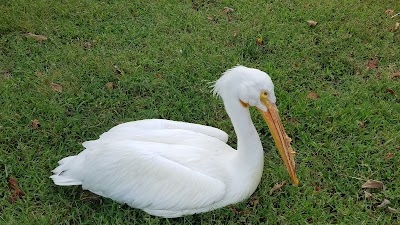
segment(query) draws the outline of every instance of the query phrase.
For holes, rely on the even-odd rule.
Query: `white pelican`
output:
[[[59,165],[53,172],[52,178],[55,184],[65,186],[82,184],[82,188],[97,194],[145,211],[152,215],[170,218],[209,211],[218,208],[244,200],[254,192],[260,181],[263,169],[263,148],[259,137],[250,117],[249,106],[254,106],[260,111],[270,130],[294,185],[299,183],[295,173],[294,152],[290,145],[290,139],[284,131],[275,103],[274,85],[267,74],[259,70],[240,66],[227,70],[215,84],[213,93],[221,97],[227,112],[232,122],[238,139],[237,151],[226,144],[228,136],[224,131],[209,126],[158,119],[145,120],[123,123],[102,134],[98,140],[83,142],[85,149],[78,155],[66,157],[59,161]]]

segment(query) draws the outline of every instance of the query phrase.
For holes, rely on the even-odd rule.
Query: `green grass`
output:
[[[0,2],[0,224],[7,224],[206,224],[396,224],[399,216],[375,207],[385,198],[391,201],[391,207],[400,209],[400,79],[391,79],[389,75],[400,70],[400,31],[390,31],[400,17],[391,18],[383,12],[388,8],[400,12],[398,1],[273,1],[155,1],[80,1],[13,0]],[[249,212],[239,216],[227,207],[203,214],[174,219],[157,218],[107,199],[89,196],[78,187],[57,187],[49,178],[50,172],[61,158],[78,153],[83,149],[80,143],[97,137],[119,123],[148,118],[165,118],[215,126],[230,133],[230,144],[235,146],[235,137],[230,123],[220,100],[213,98],[208,87],[223,72],[237,64],[258,68],[269,73],[275,83],[278,105],[284,125],[298,153],[296,159],[298,174],[301,183],[299,187],[287,186],[270,196],[269,191],[275,184],[288,179],[288,175],[275,148],[267,128],[257,112],[251,112],[263,143],[266,161],[263,178],[255,195],[260,203],[254,207],[249,206],[250,200],[234,205],[237,210]],[[7,201],[11,193],[6,180],[9,175],[16,178],[27,197],[12,204]],[[365,199],[361,185],[368,179],[381,180],[387,189],[373,192],[376,200]],[[41,42],[23,36],[28,32],[44,35],[49,39]],[[366,65],[371,58],[379,59],[378,69],[367,69]],[[49,87],[52,82],[63,86],[62,92],[55,92]],[[224,7],[234,8],[230,21],[223,11]],[[315,100],[305,98],[311,90],[321,97]],[[311,19],[320,22],[315,28],[308,27],[306,21]],[[29,126],[35,118],[42,124],[38,130]],[[108,82],[115,82],[114,90],[108,90],[104,85]],[[256,44],[257,37],[263,37],[265,45],[261,47]],[[385,159],[387,153],[394,153],[393,159]],[[84,46],[88,41],[93,45],[90,49]],[[121,75],[115,72],[114,65],[121,70]],[[398,94],[387,93],[386,89],[391,89]],[[365,127],[358,125],[363,120]]]

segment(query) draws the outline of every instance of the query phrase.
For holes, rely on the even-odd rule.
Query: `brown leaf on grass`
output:
[[[254,208],[259,204],[259,198],[256,196],[255,196],[251,198],[249,203],[249,207],[250,206]]]
[[[229,23],[231,21],[235,18],[231,15],[231,12],[234,12],[234,9],[229,7],[224,7],[223,12],[227,15],[227,19]]]
[[[62,86],[62,85],[55,83],[52,82],[50,85],[51,89],[54,91],[58,92],[62,92],[63,87]]]
[[[315,100],[319,98],[319,95],[314,92],[313,93],[312,91],[308,93],[306,97],[306,99],[314,99]]]
[[[373,195],[369,192],[364,190],[364,195],[366,199],[372,199],[373,197]]]
[[[29,33],[25,33],[24,36],[28,38],[32,38],[37,41],[40,42],[44,41],[48,39],[47,37],[42,35],[38,35],[33,33],[27,32]]]
[[[358,120],[358,124],[360,128],[365,128],[366,127],[364,122],[360,120],[359,122]]]
[[[114,83],[112,82],[107,82],[105,85],[108,90],[112,90],[114,87]]]
[[[371,58],[373,59],[370,59],[366,65],[367,68],[370,69],[374,69],[378,68],[378,61],[380,61],[376,58]]]
[[[158,72],[155,76],[160,79],[162,79],[162,75],[159,73]]]
[[[93,47],[93,41],[88,41],[84,43],[84,47],[85,49],[89,49]]]
[[[272,193],[280,189],[287,184],[287,181],[284,181],[280,184],[275,184],[273,188],[270,190],[269,194],[272,195]]]
[[[313,20],[307,20],[307,22],[308,26],[313,27],[317,26],[318,22],[317,22]]]
[[[400,71],[396,71],[398,72],[395,72],[390,75],[390,79],[394,79],[393,80],[398,78],[399,76],[400,78]]]
[[[393,158],[394,157],[394,153],[387,153],[385,156],[385,160],[389,160]]]
[[[223,12],[227,14],[234,11],[234,9],[229,7],[224,7]]]
[[[386,208],[390,203],[391,202],[387,199],[384,199],[382,203],[377,206],[377,208]]]
[[[398,22],[396,22],[394,26],[391,30],[392,32],[396,32],[399,28],[400,27],[400,23]]]
[[[263,44],[263,39],[260,37],[257,38],[257,43],[259,46],[263,46],[264,42]]]
[[[16,179],[12,177],[9,177],[8,182],[9,182],[9,186],[12,190],[19,189],[18,187],[18,183]]]
[[[33,129],[37,129],[41,127],[40,123],[38,119],[34,119],[31,125],[31,126]]]
[[[362,188],[373,189],[382,189],[384,188],[384,184],[380,181],[374,180],[367,180],[362,186]]]
[[[398,213],[398,210],[390,207],[388,205],[387,210],[388,212],[393,213]]]
[[[215,18],[212,16],[208,16],[207,19],[211,22],[215,22]]]
[[[390,9],[388,9],[384,11],[385,13],[385,14],[389,15],[393,15],[394,14],[394,10]]]
[[[18,183],[16,179],[11,177],[8,180],[9,184],[8,185],[11,190],[12,190],[12,194],[9,197],[8,201],[12,204],[18,199],[19,199],[25,196],[25,193],[18,187]]]
[[[389,88],[387,88],[386,91],[386,93],[390,93],[394,95],[398,94],[393,90]]]
[[[318,186],[317,185],[314,189],[314,191],[319,192],[323,189],[322,188]]]

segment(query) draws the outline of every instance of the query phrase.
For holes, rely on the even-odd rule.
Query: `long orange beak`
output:
[[[295,186],[299,185],[299,180],[297,179],[296,174],[294,158],[295,152],[292,148],[290,144],[291,140],[287,135],[282,124],[281,120],[279,116],[278,110],[275,104],[271,104],[267,99],[263,98],[261,100],[268,108],[267,112],[263,112],[262,110],[259,110],[267,124],[274,139],[276,145],[278,149],[284,163]]]

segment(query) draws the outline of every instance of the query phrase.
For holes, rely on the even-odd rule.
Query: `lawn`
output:
[[[398,1],[349,0],[345,1],[229,1],[140,1],[132,0],[98,1],[82,0],[60,1],[38,0],[12,0],[0,2],[0,224],[260,224],[397,224],[400,214],[378,206],[385,198],[391,202],[389,206],[400,211],[400,29],[395,29],[396,22],[400,22],[400,6]],[[266,126],[256,111],[251,112],[265,149],[265,165],[262,181],[251,199],[234,205],[206,213],[174,219],[157,218],[107,199],[90,194],[79,187],[58,187],[48,178],[60,159],[83,151],[82,142],[93,139],[117,124],[147,118],[162,118],[215,126],[229,133],[231,146],[236,146],[235,134],[221,101],[212,96],[209,87],[223,72],[238,64],[260,69],[268,73],[273,79],[282,121],[296,151],[297,172],[301,183],[298,187],[287,185],[270,195],[270,188],[289,178]],[[13,192],[8,186],[8,177],[14,177],[25,196],[10,203],[9,198]],[[361,187],[369,179],[381,181],[386,188],[369,190]],[[307,19],[319,22],[315,27],[307,25]],[[364,196],[367,190],[373,197]]]

